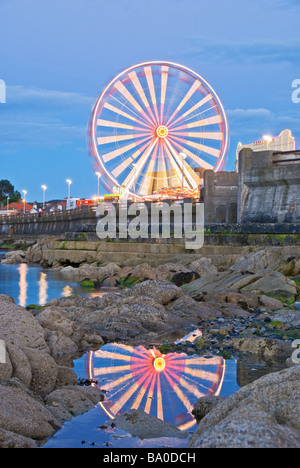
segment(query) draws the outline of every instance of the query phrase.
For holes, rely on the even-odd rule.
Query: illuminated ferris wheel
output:
[[[88,378],[98,381],[98,386],[106,392],[106,399],[99,404],[109,417],[113,419],[118,415],[131,409],[137,409],[142,410],[183,430],[188,430],[194,426],[195,420],[192,414],[193,407],[199,398],[212,395],[219,395],[223,384],[225,372],[225,362],[223,358],[214,356],[210,357],[189,356],[183,353],[179,354],[173,353],[163,355],[156,348],[148,350],[142,346],[135,348],[121,344],[107,344],[97,351],[89,353],[86,362]]]
[[[197,190],[202,181],[203,170],[210,169],[218,171],[223,168],[228,148],[228,124],[222,103],[213,89],[203,78],[188,68],[173,63],[156,61],[138,64],[124,71],[109,83],[100,96],[94,108],[90,124],[90,144],[91,154],[95,158],[97,171],[101,171],[103,176],[102,181],[107,188],[111,190],[115,187],[127,193],[134,193],[141,196],[152,194],[160,190],[169,190],[183,186],[185,190],[192,192]]]

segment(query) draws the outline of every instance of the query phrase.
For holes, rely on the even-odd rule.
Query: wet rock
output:
[[[37,443],[33,440],[31,439],[0,428],[0,448],[4,448],[8,449],[15,448],[20,448],[24,449],[31,448],[37,448]]]
[[[11,362],[13,369],[12,376],[16,378],[21,382],[27,387],[29,387],[32,379],[32,372],[30,362],[23,350],[12,344],[8,343],[7,346],[7,353]],[[1,364],[0,367],[1,369]]]
[[[182,290],[175,285],[167,281],[146,281],[142,283],[135,286],[127,293],[134,296],[144,296],[154,298],[158,302],[164,305],[168,304],[173,301],[180,297],[184,294]]]
[[[260,296],[259,300],[261,304],[269,309],[274,311],[282,308],[282,302],[278,300],[267,296],[264,295]]]
[[[289,294],[287,295],[294,296],[297,292],[297,288],[295,282],[287,278],[278,271],[273,271],[247,286],[243,289],[251,291],[256,290],[268,295],[272,294],[274,298],[276,294],[280,295],[281,290],[282,291]]]
[[[238,306],[244,309],[257,308],[259,302],[257,297],[255,293],[249,292],[244,292],[236,291],[229,289],[225,290],[222,290],[211,293],[205,294],[203,298],[205,302],[215,302],[219,301],[220,302],[233,304]]]
[[[78,346],[66,335],[59,331],[49,331],[45,328],[46,334],[46,341],[49,347],[50,351],[52,357],[56,360],[65,355],[74,355],[78,350]]]
[[[284,324],[286,329],[300,329],[300,315],[299,311],[290,310],[286,309],[282,309],[277,312],[276,315],[273,316],[272,320],[275,322],[280,322]]]
[[[133,435],[134,437],[138,437],[144,439],[151,439],[165,437],[169,437],[181,439],[187,438],[188,434],[179,430],[179,429],[142,411],[136,410],[130,410],[115,418],[114,422],[118,428]]]
[[[54,360],[48,353],[38,350],[26,347],[24,351],[30,363],[31,368],[32,378],[29,388],[35,393],[39,395],[46,395],[54,390],[56,383],[58,371],[56,362]]]
[[[200,398],[196,403],[192,412],[196,419],[198,424],[209,412],[226,399],[226,397],[214,396],[209,396],[201,398]]]
[[[184,272],[186,273],[180,272],[182,273],[177,273],[172,277],[171,282],[177,286],[179,287],[185,284],[192,283],[190,282],[194,281],[200,277],[198,273],[194,272]]]
[[[292,355],[293,350],[291,344],[277,339],[268,338],[260,337],[252,336],[254,337],[245,337],[233,338],[226,343],[227,346],[232,348],[237,351],[244,353],[254,354],[263,358],[268,359],[270,358],[275,359],[286,358]]]
[[[98,403],[104,399],[104,394],[98,388],[94,387],[68,386],[61,389],[56,390],[50,394],[45,398],[46,404],[49,406],[53,405],[54,403],[59,404],[73,416],[76,416],[84,413],[91,409]]]
[[[211,260],[212,259],[203,257],[199,259],[192,262],[189,266],[190,270],[195,272],[199,274],[200,277],[207,276],[205,275],[211,274],[215,274],[218,272],[217,268],[213,265]]]
[[[190,448],[216,447],[237,448],[300,448],[300,408],[298,403],[300,388],[300,365],[290,369],[265,376],[240,390],[215,407],[200,423],[189,444]]]
[[[290,277],[291,277],[299,275],[300,271],[300,259],[293,259],[286,265],[280,269],[280,272],[284,275]]]
[[[168,263],[158,266],[155,270],[156,276],[155,280],[156,279],[159,281],[164,281],[169,279],[173,277],[175,275],[173,274],[182,273],[186,273],[191,271],[183,265],[175,263]]]
[[[67,315],[62,308],[51,306],[40,311],[36,317],[37,320],[42,327],[47,329],[53,331],[61,332],[68,337],[71,337],[74,331],[74,323],[69,319]]]
[[[62,366],[58,366],[57,380],[56,383],[56,389],[65,387],[66,386],[75,386],[77,383],[77,378],[76,374],[73,369],[66,367]]]
[[[23,251],[12,251],[14,252],[9,252],[5,254],[5,259],[1,262],[2,264],[11,265],[16,264],[27,263],[27,262],[25,258],[25,252]]]
[[[40,440],[44,439],[52,435],[61,425],[46,408],[26,390],[27,389],[15,380],[13,381],[8,381],[4,384],[0,385],[0,413],[1,429],[29,438]]]
[[[280,259],[276,257],[276,249],[265,249],[260,251],[259,251],[249,255],[241,259],[238,259],[236,263],[229,269],[232,271],[242,271],[250,273],[258,273],[262,271],[267,269],[269,270],[275,268],[280,263]]]

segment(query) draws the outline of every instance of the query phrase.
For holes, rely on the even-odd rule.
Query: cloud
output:
[[[300,118],[290,115],[288,116],[273,112],[271,110],[262,108],[252,109],[244,109],[239,108],[226,111],[229,123],[231,138],[240,140],[245,144],[259,139],[266,133],[270,133],[275,136],[285,129],[291,130],[295,137],[300,137],[299,129],[300,127]]]
[[[80,106],[90,106],[94,103],[94,98],[84,95],[77,93],[43,89],[37,88],[27,88],[23,86],[7,86],[7,99],[8,103],[17,104],[15,103],[22,105],[26,103],[30,103],[34,104],[39,103],[47,104],[52,106],[59,105],[64,105],[69,107]]]
[[[300,41],[290,42],[272,42],[252,41],[251,43],[223,42],[208,43],[204,42],[198,38],[189,38],[186,40],[194,46],[185,52],[185,55],[193,57],[205,58],[206,61],[230,64],[240,64],[245,62],[266,64],[275,63],[294,63],[298,64],[300,60]]]
[[[86,132],[88,120],[94,99],[90,97],[76,93],[34,88],[27,88],[23,86],[7,86],[7,103],[1,107],[0,120],[0,130],[1,152],[15,148],[57,148],[61,146],[69,145],[86,146]]]

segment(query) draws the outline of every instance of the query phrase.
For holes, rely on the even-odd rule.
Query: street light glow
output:
[[[269,143],[273,141],[273,139],[270,135],[266,135],[262,138],[265,139],[263,140]]]

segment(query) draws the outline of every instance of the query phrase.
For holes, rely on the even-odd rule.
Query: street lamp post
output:
[[[181,153],[179,154],[182,160],[182,197],[184,193],[184,160],[185,160],[187,156],[185,153]]]
[[[98,195],[98,202],[100,198],[100,182],[101,174],[98,172],[96,172],[96,176],[98,177],[98,193],[97,191]]]
[[[72,182],[70,179],[67,179],[66,181],[68,185],[68,199],[69,199],[71,198],[70,189]]]
[[[7,217],[9,214],[9,202],[10,198],[8,195],[7,200]]]
[[[26,199],[27,191],[25,190],[22,191],[24,196],[23,198],[24,208],[24,214],[25,216],[26,208]]]
[[[43,194],[43,209],[45,209],[45,193],[47,189],[47,186],[43,185],[42,184]]]

